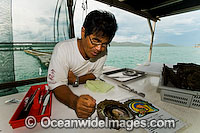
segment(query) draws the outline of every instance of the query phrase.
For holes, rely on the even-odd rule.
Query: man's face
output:
[[[99,35],[98,33],[96,34],[92,33],[94,34],[91,34],[85,37],[86,36],[82,36],[83,44],[83,48],[87,59],[88,58],[94,58],[102,52],[106,50],[108,45],[109,45],[110,41],[108,37],[102,36],[101,32]]]

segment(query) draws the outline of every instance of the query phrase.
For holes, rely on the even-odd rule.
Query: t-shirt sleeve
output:
[[[67,85],[68,83],[68,76],[69,66],[68,66],[65,54],[66,50],[65,53],[62,48],[58,46],[57,45],[54,49],[53,53],[51,57],[51,59],[48,70],[47,81],[50,88],[50,90],[52,90],[59,86],[63,85]]]

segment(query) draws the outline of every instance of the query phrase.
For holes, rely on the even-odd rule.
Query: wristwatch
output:
[[[79,85],[79,78],[80,77],[76,76],[76,80],[75,81],[72,85],[74,87],[78,87]]]

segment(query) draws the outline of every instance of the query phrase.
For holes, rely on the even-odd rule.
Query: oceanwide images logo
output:
[[[128,131],[130,131],[134,129],[135,128],[150,128],[148,127],[157,128],[174,128],[176,127],[176,123],[175,120],[171,119],[159,120],[154,120],[148,121],[144,119],[137,120],[139,119],[131,120],[109,120],[106,116],[105,120],[101,120],[97,117],[94,119],[89,118],[87,119],[51,119],[48,117],[43,117],[41,120],[40,124],[42,128],[50,128],[48,127],[55,128],[124,128]],[[30,129],[34,128],[37,124],[36,118],[33,116],[28,116],[25,120],[25,126]]]

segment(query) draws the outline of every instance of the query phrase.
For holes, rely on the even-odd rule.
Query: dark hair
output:
[[[87,15],[83,24],[83,26],[85,29],[85,37],[91,34],[95,33],[97,34],[102,32],[102,36],[105,36],[109,38],[110,40],[111,41],[115,34],[115,31],[116,33],[118,27],[117,24],[115,17],[112,13],[105,11],[99,10],[95,10],[91,12]]]

